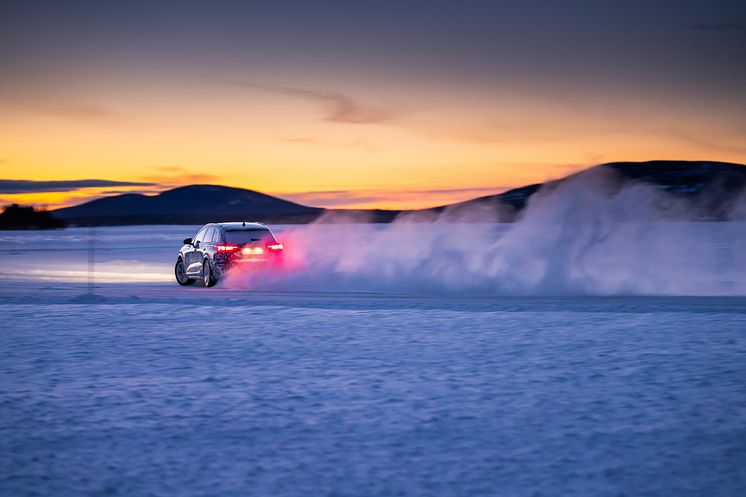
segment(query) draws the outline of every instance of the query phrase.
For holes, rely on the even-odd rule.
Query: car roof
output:
[[[268,227],[262,223],[256,222],[221,222],[217,224],[224,229],[230,230],[251,229],[268,229]]]

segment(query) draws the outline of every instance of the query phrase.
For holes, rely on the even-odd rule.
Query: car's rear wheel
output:
[[[175,266],[175,275],[177,283],[182,286],[187,286],[193,284],[194,280],[189,278],[186,273],[186,269],[183,260],[179,257]]]
[[[211,267],[209,260],[205,259],[203,263],[202,274],[203,282],[205,287],[213,287],[217,283],[217,279]]]

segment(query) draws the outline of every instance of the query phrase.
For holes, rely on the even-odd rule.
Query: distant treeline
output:
[[[21,206],[17,204],[13,204],[5,207],[0,215],[0,229],[6,230],[15,229],[46,229],[63,228],[68,224],[63,220],[55,217],[48,211],[42,209],[38,210],[30,206]]]

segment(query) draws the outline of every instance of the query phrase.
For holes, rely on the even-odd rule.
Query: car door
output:
[[[207,228],[203,227],[195,236],[193,240],[191,249],[185,254],[185,262],[187,267],[186,272],[191,275],[198,274],[201,272],[202,257],[201,246],[204,240]]]
[[[216,250],[215,247],[216,243],[217,231],[218,231],[216,227],[212,227],[208,229],[208,230],[201,245],[202,258],[199,260],[202,260],[205,255],[209,255],[211,261]]]

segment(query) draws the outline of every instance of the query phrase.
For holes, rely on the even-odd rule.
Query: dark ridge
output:
[[[725,220],[730,207],[742,192],[746,192],[746,166],[732,163],[708,161],[673,161],[658,160],[643,162],[616,162],[604,164],[594,167],[610,169],[616,172],[621,180],[620,187],[633,182],[643,183],[685,199],[691,202],[694,217],[703,220]],[[456,204],[438,207],[432,210],[441,211],[449,207],[457,206],[461,208],[491,204],[511,207],[517,215],[526,205],[531,197],[548,183],[517,188],[500,194],[485,196]],[[571,176],[549,183],[562,182]],[[587,170],[571,175],[584,174]]]
[[[251,190],[212,185],[194,185],[171,189],[154,196],[127,194],[103,198],[76,206],[52,211],[55,215],[70,223],[80,225],[93,224],[116,225],[149,224],[203,224],[208,222],[231,219],[256,220],[271,223],[301,224],[326,219],[322,214],[333,213],[359,218],[361,222],[391,222],[401,213],[411,212],[437,214],[456,211],[468,214],[471,208],[493,208],[501,221],[510,221],[525,208],[531,197],[547,184],[531,184],[498,194],[484,196],[463,202],[414,211],[326,209],[306,206]],[[729,208],[746,189],[746,165],[708,161],[650,161],[646,162],[614,162],[595,167],[614,170],[621,180],[620,185],[637,182],[651,185],[661,190],[690,201],[697,219],[712,220],[726,220]],[[556,184],[567,179],[563,178],[549,183]]]
[[[620,162],[610,163],[599,166],[611,168],[626,178],[641,181],[659,186],[663,190],[679,194],[694,194],[714,185],[720,185],[724,188],[735,191],[744,189],[746,185],[746,166],[732,163],[699,161],[666,161],[659,160],[638,163],[630,162]]]
[[[306,206],[250,190],[212,185],[191,185],[162,192],[154,196],[147,196],[139,194],[127,194],[102,198],[80,205],[54,211],[57,215],[73,224],[98,224],[119,225],[142,224],[201,224],[222,219],[259,219],[277,223],[305,223],[313,221],[325,210]]]

